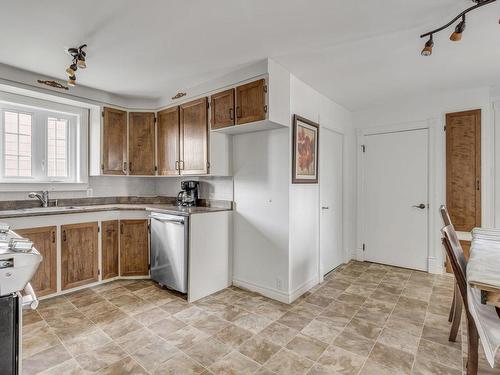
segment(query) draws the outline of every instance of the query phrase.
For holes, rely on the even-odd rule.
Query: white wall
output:
[[[291,75],[291,115],[296,114],[320,124],[320,128],[328,128],[344,135],[345,145],[344,149],[343,214],[343,235],[344,241],[343,248],[346,261],[350,259],[355,246],[355,195],[353,194],[355,183],[355,135],[350,112],[327,98],[297,78]],[[320,200],[319,194],[320,184],[290,184],[290,195],[289,199],[290,211],[290,248],[290,293],[294,298],[320,281],[319,266],[319,236]],[[289,155],[291,155],[291,141],[290,143]]]
[[[233,136],[233,158],[235,211],[233,215],[234,235],[234,257],[233,280],[235,284],[264,294],[282,301],[288,301],[289,255],[289,182],[290,176],[289,153],[289,128],[280,129]]]
[[[429,256],[435,260],[436,268],[430,271],[441,272],[443,261],[443,254],[441,250],[439,229],[442,225],[438,210],[439,205],[445,203],[445,134],[443,128],[445,124],[445,117],[446,113],[475,109],[482,109],[482,226],[493,226],[495,213],[494,207],[494,147],[494,126],[490,90],[486,87],[481,88],[436,92],[410,97],[403,97],[398,100],[379,104],[353,114],[355,128],[361,129],[383,127],[403,128],[417,122],[426,122],[429,126],[434,148],[431,153],[430,170],[434,172],[435,188],[429,193],[434,196],[435,206],[430,208],[431,235],[431,246]],[[362,238],[358,238],[358,248],[362,242]]]

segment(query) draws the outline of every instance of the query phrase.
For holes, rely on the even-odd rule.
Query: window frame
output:
[[[20,191],[43,190],[59,191],[72,190],[84,190],[88,188],[88,131],[89,109],[76,107],[68,105],[36,98],[32,98],[7,92],[0,92],[0,191]],[[7,111],[30,114],[32,118],[32,131],[31,136],[32,148],[31,161],[32,173],[31,177],[17,176],[11,176],[5,177],[4,142],[5,134],[4,114]],[[67,159],[68,177],[48,177],[48,117],[67,120],[67,132],[68,139],[66,151],[68,155]]]

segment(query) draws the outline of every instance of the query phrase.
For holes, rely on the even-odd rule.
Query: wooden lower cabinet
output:
[[[16,230],[16,233],[31,240],[34,244],[35,248],[39,251],[43,258],[43,259],[36,272],[30,282],[37,296],[43,296],[55,293],[57,292],[57,260],[56,227],[54,226],[47,227],[31,228]]]
[[[113,220],[109,221],[103,221],[101,225],[102,229],[102,278],[103,280],[115,277],[119,275],[118,269],[119,263],[119,224],[118,220]]]
[[[62,290],[70,289],[98,281],[98,222],[91,222],[89,223],[82,223],[66,225],[61,225],[61,286]]]
[[[146,220],[141,219],[137,220],[120,220],[120,270],[121,276],[145,276],[149,274],[149,236],[148,221]]]

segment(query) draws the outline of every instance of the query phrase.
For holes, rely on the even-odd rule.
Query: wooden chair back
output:
[[[452,225],[451,219],[445,205],[441,205],[440,207],[440,211],[444,225],[445,227],[451,225]]]
[[[466,272],[467,262],[465,257],[457,235],[453,225],[447,225],[441,230],[443,235],[443,244],[447,254],[461,295],[464,303],[464,305],[468,313],[467,294]]]

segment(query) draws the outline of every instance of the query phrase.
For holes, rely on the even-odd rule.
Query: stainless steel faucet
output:
[[[41,193],[33,192],[29,193],[29,198],[37,198],[41,203],[43,208],[44,207],[48,207],[49,201],[49,192],[47,191],[42,191]]]

